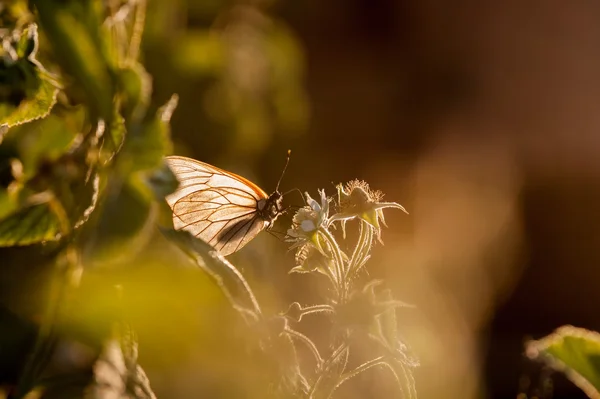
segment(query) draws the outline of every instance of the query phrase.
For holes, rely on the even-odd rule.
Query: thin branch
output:
[[[327,244],[329,250],[333,258],[336,273],[340,288],[339,298],[342,303],[345,299],[345,293],[347,290],[345,286],[346,284],[344,277],[344,263],[341,249],[340,248],[332,234],[328,230],[324,228],[320,228],[319,231]]]
[[[293,338],[295,338],[306,345],[315,357],[317,364],[317,368],[320,369],[323,363],[323,360],[316,346],[310,338],[299,332],[286,327],[284,331],[288,334]]]
[[[301,321],[303,316],[305,315],[317,313],[333,313],[335,312],[334,308],[330,305],[324,304],[320,305],[316,305],[305,307],[301,307],[300,305],[300,315],[297,320],[299,322]]]
[[[348,355],[349,348],[348,344],[344,342],[335,350],[327,360],[322,363],[322,367],[318,371],[318,376],[315,381],[308,394],[308,398],[312,399],[316,397],[314,396],[332,364],[334,364],[339,358],[341,356],[345,354]],[[346,362],[344,365],[340,374],[343,373],[344,368],[345,369],[348,357],[346,357]],[[333,392],[331,390],[330,394]]]

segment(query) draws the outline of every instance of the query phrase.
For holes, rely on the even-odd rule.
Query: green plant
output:
[[[155,398],[146,374],[138,363],[138,337],[140,343],[161,337],[160,344],[169,343],[166,352],[177,346],[177,340],[206,344],[189,318],[170,315],[174,307],[197,312],[198,292],[218,302],[221,292],[243,322],[243,340],[251,364],[264,369],[257,384],[246,383],[239,374],[228,398],[241,391],[250,396],[329,398],[343,383],[378,365],[390,369],[402,398],[416,398],[412,369],[417,365],[397,332],[396,309],[406,304],[393,299],[389,290],[380,289],[381,281],[360,282],[376,238],[380,240],[384,208],[404,209],[396,203],[381,202],[381,194],[356,181],[339,187],[335,214],[330,216],[330,199],[321,190],[319,203],[306,194],[307,205],[296,212],[287,237],[296,254],[293,272],[327,276],[330,288],[322,304],[309,306],[293,303],[286,312],[277,315],[265,310],[241,272],[204,242],[172,229],[171,212],[163,198],[177,187],[177,181],[162,159],[172,151],[169,122],[179,98],[151,99],[152,81],[139,58],[147,6],[146,1],[14,0],[0,4],[2,47],[0,61],[0,346],[0,397],[21,398]],[[331,320],[331,329],[323,329],[322,335],[332,337],[326,350],[296,328],[303,318],[319,314]],[[155,226],[177,243],[212,280],[207,282],[181,264],[185,264],[163,241],[153,253],[151,247],[162,239]],[[356,223],[359,236],[351,251],[343,252],[347,222]],[[357,339],[368,343],[368,359],[358,355],[353,344]],[[220,313],[216,330],[224,334],[230,325]],[[313,357],[308,366],[297,355],[301,350]],[[141,355],[153,351],[152,345],[140,345]],[[160,349],[150,359],[164,356]],[[269,113],[261,109],[261,119]]]
[[[529,358],[542,361],[553,369],[563,373],[590,398],[600,398],[600,334],[597,332],[571,326],[562,326],[553,333],[538,340],[531,340],[526,343],[526,353]]]
[[[412,370],[418,363],[400,338],[397,329],[396,308],[411,306],[392,298],[390,290],[379,289],[383,282],[377,279],[360,285],[359,276],[367,265],[376,237],[381,243],[381,225],[384,221],[383,210],[387,208],[404,209],[399,204],[381,201],[382,193],[371,190],[365,182],[353,181],[345,185],[338,185],[337,212],[330,216],[330,198],[321,190],[319,203],[306,193],[306,205],[295,213],[287,238],[295,252],[295,266],[290,272],[326,276],[329,282],[328,296],[322,304],[307,306],[294,302],[287,311],[278,316],[265,315],[248,283],[235,267],[206,244],[184,232],[164,231],[173,239],[205,270],[210,274],[252,331],[256,331],[261,347],[277,361],[276,367],[279,380],[274,386],[271,393],[275,397],[330,398],[339,387],[347,381],[372,368],[379,367],[387,368],[397,383],[399,398],[417,398]],[[293,327],[307,316],[323,314],[332,321],[332,332],[326,356],[311,339]],[[358,237],[350,255],[343,252],[334,233],[336,225],[342,228],[342,238],[346,239],[346,223],[352,221],[358,223]],[[369,356],[377,355],[353,367],[348,367],[353,341],[371,342]],[[297,359],[297,343],[313,356],[313,372],[305,373]]]
[[[138,58],[146,5],[144,1],[126,3],[110,2],[44,1],[9,1],[0,5],[2,48],[0,63],[0,246],[4,284],[9,288],[3,291],[3,305],[36,324],[37,338],[10,394],[14,399],[41,393],[45,397],[63,397],[86,386],[92,393],[105,385],[122,396],[134,391],[136,397],[153,397],[144,373],[137,365],[137,347],[128,322],[118,315],[118,306],[106,317],[95,320],[78,320],[67,299],[82,293],[78,288],[84,267],[104,265],[134,256],[148,239],[147,231],[157,220],[164,196],[176,187],[177,181],[163,162],[163,156],[170,151],[169,119],[177,103],[176,95],[161,108],[150,105],[151,81]],[[78,329],[77,340],[89,346],[88,368],[52,371],[53,359],[60,345],[67,345],[73,338],[66,339],[65,330]],[[22,308],[22,297],[38,290],[43,292],[33,308]],[[103,361],[118,365],[113,376],[101,367]],[[28,285],[40,275],[44,283]],[[115,286],[107,286],[116,295]],[[88,373],[93,366],[97,373]]]

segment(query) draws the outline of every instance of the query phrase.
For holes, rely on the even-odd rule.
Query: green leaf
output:
[[[117,71],[117,75],[121,97],[121,104],[123,113],[128,119],[131,118],[137,119],[143,116],[149,104],[152,86],[152,82],[150,76],[141,64],[137,63],[130,67],[122,68]]]
[[[21,58],[35,57],[38,47],[38,43],[37,24],[32,24],[24,29],[17,42],[15,50],[18,57]]]
[[[18,151],[18,158],[22,162],[24,177],[28,179],[34,176],[43,162],[53,162],[59,159],[63,154],[67,153],[76,137],[77,132],[67,125],[69,116],[65,115],[49,115],[48,117],[14,129],[7,137],[7,144],[12,144]]]
[[[141,250],[150,238],[156,216],[156,208],[150,190],[134,177],[123,183],[113,180],[107,190],[107,198],[102,210],[102,216],[96,229],[96,238],[90,252],[90,263],[105,264],[112,264],[127,261]]]
[[[178,95],[173,95],[169,101],[157,111],[155,115],[143,124],[141,129],[129,133],[128,138],[125,142],[122,155],[120,158],[120,169],[124,174],[155,169],[163,166],[163,156],[172,152],[172,145],[170,137],[170,126],[169,122],[173,112],[177,105],[178,99]]]
[[[58,240],[61,236],[61,223],[60,219],[52,210],[48,202],[42,204],[29,206],[1,220],[0,221],[0,247],[23,245],[27,245],[35,243]]]
[[[17,207],[17,205],[10,196],[7,190],[1,187],[0,188],[0,220],[7,215],[13,212]]]
[[[222,291],[225,296],[232,304],[236,310],[240,311],[243,317],[251,316],[250,320],[257,320],[261,312],[260,308],[252,291],[243,276],[238,269],[208,244],[185,231],[177,231],[172,229],[160,228],[161,232],[172,241],[212,278]]]
[[[56,241],[67,235],[87,222],[97,203],[99,184],[99,178],[97,174],[90,174],[89,178],[84,179],[85,171],[75,167],[72,159],[65,157],[53,163],[48,163],[43,171],[27,182],[18,182],[22,187],[16,196],[20,198],[18,206],[14,205],[10,211],[5,213],[0,221],[0,247],[28,245],[41,242]],[[47,187],[43,192],[40,187]]]
[[[99,24],[96,20],[92,6],[88,2],[40,0],[34,0],[33,3],[37,8],[40,22],[45,33],[51,43],[56,54],[56,59],[64,67],[66,71],[73,75],[85,94],[87,101],[96,115],[109,122],[113,115],[113,100],[114,88],[108,61],[104,54],[100,43]]]
[[[46,79],[42,78],[37,90],[33,96],[25,99],[15,108],[7,104],[0,104],[0,125],[4,125],[10,127],[18,125],[47,116],[53,106],[56,102],[56,98],[58,90],[53,84]]]
[[[108,132],[105,131],[107,128],[103,121],[98,127],[97,136],[102,138],[102,143],[100,153],[100,158],[101,164],[105,165],[112,160],[115,155],[122,149],[127,132],[126,129],[126,121],[117,110],[113,115],[112,122],[108,129]]]
[[[539,340],[533,340],[526,343],[526,353],[530,358],[542,360],[555,369],[562,372],[576,385],[580,388],[591,398],[600,398],[600,333],[571,326],[562,326],[553,333]]]

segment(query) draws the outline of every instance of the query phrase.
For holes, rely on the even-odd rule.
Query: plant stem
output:
[[[373,229],[369,224],[361,220],[359,230],[359,237],[354,251],[346,272],[345,277],[351,280],[360,269],[364,263],[364,261],[368,255],[373,242]]]
[[[234,308],[240,313],[246,322],[258,320],[262,314],[259,304],[250,286],[243,276],[236,267],[215,251],[211,251],[207,256],[194,255],[197,264],[213,279]],[[240,304],[237,297],[244,296],[250,307]],[[228,286],[236,287],[243,295],[234,295]]]
[[[344,263],[341,249],[339,247],[335,239],[328,229],[320,228],[319,231],[324,239],[331,254],[332,255],[335,268],[336,279],[338,282],[339,287],[338,294],[339,298],[339,302],[342,303],[345,301],[345,292],[347,291],[346,284],[344,269]]]
[[[315,305],[301,308],[301,313],[298,319],[300,322],[303,316],[308,314],[325,312],[326,313],[333,313],[335,312],[333,307],[329,305],[323,304],[325,305]]]
[[[322,367],[318,370],[318,374],[316,379],[308,394],[308,399],[314,399],[318,397],[317,394],[320,390],[321,386],[326,378],[331,376],[330,369],[338,360],[341,356],[345,356],[346,358],[338,374],[337,379],[341,376],[346,366],[349,354],[349,348],[347,343],[343,342],[331,355],[327,360],[322,363]],[[333,390],[332,390],[323,397],[329,398]],[[326,390],[329,388],[325,387],[322,389]],[[333,386],[337,386],[337,381]]]
[[[335,388],[338,388],[342,384],[348,380],[369,369],[380,365],[384,365],[389,366],[385,360],[384,361],[385,356],[381,356],[364,363],[347,373],[343,374]]]
[[[364,363],[347,373],[342,376],[332,392],[340,386],[345,382],[352,378],[369,369],[378,366],[382,366],[387,367],[394,376],[399,388],[403,398],[406,397],[406,393],[398,375],[394,367],[386,360],[384,355],[379,357],[371,360]],[[408,398],[416,398],[416,393],[411,389],[411,384],[407,383],[409,387],[409,394]],[[406,374],[403,369],[403,374]],[[414,383],[412,385],[414,388]]]
[[[302,342],[307,346],[314,356],[317,363],[317,368],[320,369],[323,364],[323,360],[316,346],[310,338],[299,332],[286,327],[284,331],[292,337],[297,339]]]

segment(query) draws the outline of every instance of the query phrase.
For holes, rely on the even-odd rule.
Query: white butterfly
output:
[[[175,229],[186,231],[208,243],[225,256],[237,251],[243,247],[259,233],[270,226],[284,211],[282,204],[282,195],[278,190],[279,182],[275,191],[270,196],[255,184],[241,176],[193,159],[179,156],[168,156],[166,161],[180,183],[179,189],[165,198],[173,211],[173,222]]]

